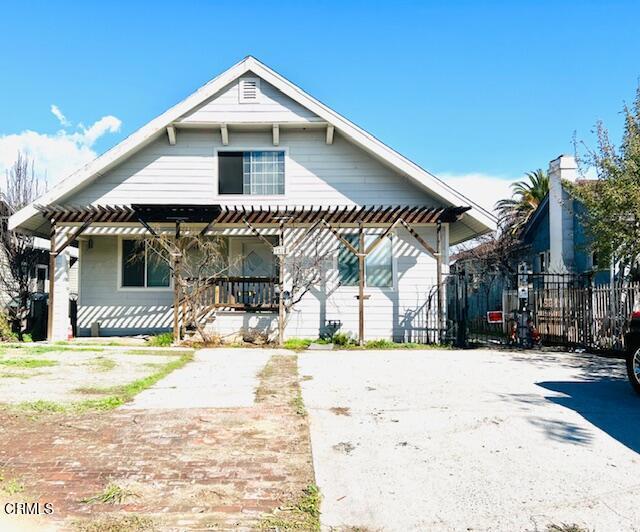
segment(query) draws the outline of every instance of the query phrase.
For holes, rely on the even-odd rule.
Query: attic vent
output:
[[[239,87],[239,99],[240,103],[248,103],[257,102],[259,94],[260,86],[260,80],[257,78],[244,78],[240,80]]]

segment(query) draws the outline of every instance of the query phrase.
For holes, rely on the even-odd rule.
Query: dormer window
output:
[[[239,84],[239,103],[257,103],[259,98],[260,88],[260,78],[241,78]]]

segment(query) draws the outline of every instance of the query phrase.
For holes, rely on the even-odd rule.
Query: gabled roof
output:
[[[60,203],[63,199],[94,180],[155,139],[185,114],[215,95],[226,86],[248,72],[255,74],[293,100],[307,108],[336,129],[349,140],[416,183],[445,205],[452,206],[471,206],[461,223],[468,227],[471,236],[488,232],[496,227],[496,221],[493,215],[449,186],[328,107],[253,57],[249,56],[244,59],[201,87],[185,99],[151,121],[96,159],[61,181],[36,201],[10,217],[9,223],[10,229],[34,230],[34,223],[41,213],[34,206]]]
[[[523,239],[536,224],[541,217],[548,212],[549,193],[547,193],[536,209],[531,215],[524,226],[522,228],[520,234],[520,238]]]

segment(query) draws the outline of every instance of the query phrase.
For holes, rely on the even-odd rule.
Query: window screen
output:
[[[272,151],[258,151],[256,152],[245,152],[243,159],[243,193],[253,195],[273,195],[284,194],[284,152]]]

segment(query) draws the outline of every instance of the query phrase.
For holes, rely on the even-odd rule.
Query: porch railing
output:
[[[198,307],[205,311],[225,308],[246,310],[274,310],[278,309],[277,279],[269,277],[215,277],[207,280],[205,284],[199,287],[194,295],[197,299]]]

